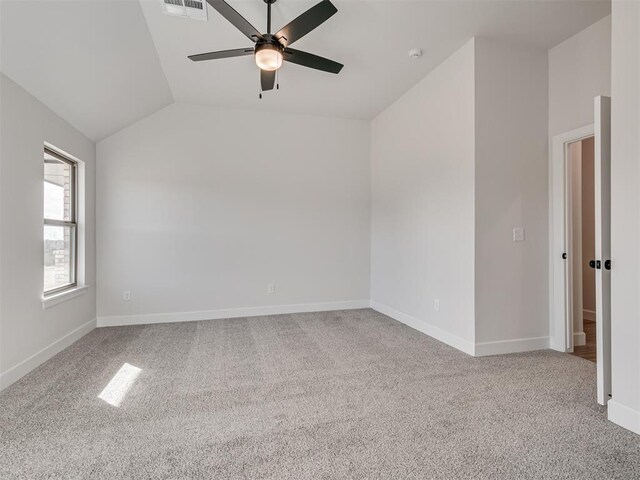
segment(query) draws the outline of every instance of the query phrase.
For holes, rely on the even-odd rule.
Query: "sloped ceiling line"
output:
[[[0,69],[6,75],[54,111],[90,139],[97,141],[173,102],[173,95],[163,69],[139,2],[135,0],[115,1],[111,0],[71,1],[4,1],[0,2],[1,36]]]
[[[249,46],[250,42],[208,5],[209,21],[181,18],[164,14],[161,0],[1,0],[1,33],[0,70],[88,137],[97,141],[175,102],[363,119],[372,119],[437,66],[473,36],[483,36],[548,49],[611,13],[609,0],[546,2],[536,0],[454,1],[418,1],[332,0],[339,10],[336,15],[294,45],[298,49],[310,51],[346,65],[338,76],[287,63],[279,72],[280,90],[266,93],[261,101],[258,97],[259,73],[252,57],[193,63],[186,58],[190,54]],[[273,25],[279,28],[315,4],[318,0],[280,0],[273,6]],[[259,30],[265,27],[266,6],[263,0],[227,0]],[[408,58],[409,49],[420,47],[425,54],[417,61]]]

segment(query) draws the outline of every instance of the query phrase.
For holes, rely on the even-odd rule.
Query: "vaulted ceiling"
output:
[[[2,0],[0,4],[0,31],[1,37],[0,70],[91,139],[100,139],[173,102],[170,90],[139,4],[136,0],[95,1],[91,0],[62,1]]]
[[[1,1],[1,35],[0,70],[93,140],[105,137],[174,101],[368,119],[372,118],[473,36],[484,36],[548,49],[610,13],[609,1],[573,0],[556,1],[534,0],[411,1],[332,0],[340,11],[324,24],[294,45],[297,49],[309,51],[346,64],[344,70],[337,76],[286,63],[279,73],[280,90],[266,93],[261,101],[258,97],[259,75],[252,56],[196,63],[189,61],[186,55],[248,46],[252,43],[209,6],[208,22],[164,15],[161,0],[43,0],[39,1],[5,0]],[[302,0],[279,0],[273,7],[273,26],[282,26],[317,2]],[[265,31],[266,4],[261,0],[226,0],[260,30]],[[421,48],[425,54],[418,61],[407,58],[410,48]]]

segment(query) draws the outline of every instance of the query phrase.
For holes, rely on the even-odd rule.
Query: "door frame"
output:
[[[580,128],[554,136],[551,141],[549,163],[549,288],[550,348],[562,352],[572,351],[573,347],[573,341],[572,302],[568,301],[569,288],[572,283],[571,262],[563,258],[563,254],[569,252],[570,232],[568,228],[569,183],[570,179],[567,170],[568,144],[595,136],[595,125],[591,124]]]

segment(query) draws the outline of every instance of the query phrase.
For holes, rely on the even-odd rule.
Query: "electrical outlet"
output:
[[[270,294],[275,294],[275,285],[273,284],[269,284],[267,288],[267,293]]]
[[[434,310],[439,311],[440,307],[440,304],[439,299],[435,299],[433,305]]]
[[[127,290],[123,292],[123,301],[127,302],[131,300],[131,292]]]

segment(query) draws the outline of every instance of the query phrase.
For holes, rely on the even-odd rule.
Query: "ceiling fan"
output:
[[[205,53],[188,56],[193,61],[199,61],[253,55],[257,65],[260,69],[261,91],[273,90],[275,84],[276,72],[281,66],[284,61],[327,72],[337,74],[341,71],[343,65],[328,59],[306,52],[289,48],[289,46],[322,24],[337,12],[337,8],[328,0],[323,0],[299,16],[277,32],[271,34],[271,6],[277,0],[263,0],[267,5],[267,33],[261,33],[224,0],[206,0],[209,4],[254,43],[252,47]]]

